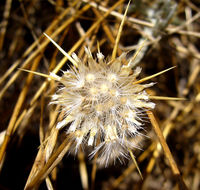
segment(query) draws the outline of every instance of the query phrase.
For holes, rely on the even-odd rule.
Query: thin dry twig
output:
[[[162,133],[156,120],[152,112],[151,111],[147,111],[148,116],[151,122],[155,132],[159,140],[161,145],[162,145],[164,153],[170,164],[170,166],[174,175],[176,178],[179,185],[179,188],[184,190],[184,189],[186,190],[188,189],[186,185],[185,184],[185,183],[182,178],[179,170],[175,161],[167,144]]]
[[[10,16],[10,12],[12,1],[13,0],[6,0],[5,8],[4,10],[3,19],[0,25],[1,25],[0,36],[0,51],[2,50],[4,42],[4,40],[7,28],[9,16]]]

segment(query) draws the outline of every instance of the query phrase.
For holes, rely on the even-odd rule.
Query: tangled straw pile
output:
[[[184,183],[193,190],[200,190],[199,178],[200,174],[199,128],[200,92],[199,64],[200,56],[199,46],[200,28],[199,20],[200,14],[200,3],[196,0],[174,1],[176,0],[132,1],[128,10],[126,19],[123,20],[128,1],[123,0],[115,1],[77,0],[73,1],[55,0],[41,1],[37,0],[25,1],[19,1],[5,0],[0,7],[0,61],[0,113],[1,117],[0,146],[0,160],[1,164],[0,183],[0,189],[24,189],[38,188],[41,183],[40,189],[62,189],[71,185],[76,189],[83,187],[83,189],[126,189],[130,188],[148,190],[173,189],[177,188],[177,183],[183,189],[187,189]],[[65,50],[66,56],[62,57],[58,50],[49,44],[50,40],[43,36],[44,31]],[[140,143],[141,151],[133,147],[138,147],[136,138],[144,134],[150,137]],[[134,159],[124,159],[124,166],[117,162],[109,164],[119,157],[120,161],[125,156]],[[159,72],[175,66],[177,68],[159,76]],[[144,88],[148,80],[157,84],[149,88]],[[135,169],[138,165],[144,178],[142,181]],[[141,116],[150,118],[149,123],[145,123],[140,120]],[[184,97],[189,101],[176,101],[181,99],[168,97]],[[99,169],[99,163],[103,165],[110,164],[109,167]],[[153,107],[152,101],[157,104],[153,112],[149,112]],[[16,68],[30,70],[28,74]],[[64,96],[67,101],[59,106]],[[76,151],[76,156],[71,155],[66,153]],[[95,67],[91,68],[89,59],[94,63]],[[133,86],[139,90],[133,93]],[[63,87],[68,87],[68,91],[62,90]],[[93,161],[87,158],[90,153]],[[140,53],[133,54],[138,48]],[[124,23],[123,31],[120,23]],[[35,75],[43,75],[46,79]],[[140,70],[138,65],[143,69],[139,75]],[[122,52],[129,52],[126,56]],[[72,52],[78,53],[76,57]],[[63,110],[65,106],[70,109]],[[55,93],[54,99],[50,98]],[[88,47],[85,53],[84,47]],[[140,49],[142,43],[144,48]],[[66,85],[64,79],[68,80]]]

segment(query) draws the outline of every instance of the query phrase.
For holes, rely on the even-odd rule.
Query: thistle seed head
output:
[[[136,77],[141,73],[141,68],[137,67],[134,71],[122,64],[122,59],[126,56],[124,54],[108,64],[104,61],[104,57],[102,53],[97,53],[97,60],[93,59],[92,55],[89,49],[86,48],[85,51],[87,55],[87,62],[85,65],[75,54],[71,55],[78,64],[78,68],[74,67],[63,73],[59,80],[63,85],[53,97],[51,103],[61,105],[65,114],[63,120],[57,124],[58,130],[70,123],[67,133],[73,136],[76,152],[81,145],[90,146],[94,147],[90,155],[92,158],[95,154],[99,154],[97,161],[101,164],[106,165],[118,158],[128,156],[128,150],[138,147],[133,140],[136,136],[141,135],[139,131],[142,129],[143,121],[142,116],[145,110],[154,108],[155,104],[149,101],[148,95],[144,89],[153,85],[153,83],[147,84],[136,84]]]

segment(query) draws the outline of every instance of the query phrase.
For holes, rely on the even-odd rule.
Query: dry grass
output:
[[[189,189],[196,190],[200,189],[200,116],[200,80],[199,76],[200,66],[200,8],[200,4],[197,0],[165,1],[158,0],[150,1],[144,0],[131,2],[124,25],[120,27],[125,9],[128,2],[124,0],[116,1],[96,1],[80,0],[71,1],[57,0],[41,1],[37,0],[27,1],[19,1],[5,0],[0,7],[1,16],[0,31],[0,57],[1,61],[0,80],[0,112],[1,116],[0,151],[0,189],[47,189],[65,189],[70,186],[76,189],[141,189],[146,190]],[[62,55],[42,33],[46,33],[53,39],[70,55],[75,52],[84,60],[84,46],[89,46],[94,54],[98,50],[98,45],[105,56],[114,58],[124,51],[130,51],[128,56],[133,56],[135,50],[140,48],[133,64],[142,66],[143,71],[137,83],[149,80],[158,83],[148,91],[150,98],[157,104],[153,112],[148,112],[149,122],[145,125],[146,135],[151,138],[145,138],[139,143],[144,151],[130,150],[131,159],[123,165],[118,164],[105,168],[99,168],[94,159],[93,163],[88,159],[87,150],[79,152],[77,156],[68,154],[70,145],[70,136],[66,138],[64,131],[58,131],[55,127],[62,114],[58,111],[59,107],[49,106],[50,96],[56,91],[56,85],[54,81],[36,75],[32,72],[26,73],[17,68],[21,68],[46,74],[50,72],[60,74],[60,69],[67,70],[71,64],[67,57]],[[144,178],[142,180],[137,169],[137,163]],[[135,165],[132,151],[137,162]],[[168,68],[176,67],[168,71]],[[168,72],[161,72],[167,69]]]

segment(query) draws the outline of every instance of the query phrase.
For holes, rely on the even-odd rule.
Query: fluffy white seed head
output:
[[[137,67],[132,73],[130,68],[123,66],[122,61],[125,57],[125,54],[121,55],[120,57],[109,64],[105,63],[103,54],[99,52],[97,55],[98,61],[95,61],[92,56],[91,52],[88,48],[84,48],[88,58],[88,63],[83,64],[79,58],[73,53],[73,58],[78,62],[78,68],[73,67],[68,71],[63,73],[59,80],[63,85],[52,98],[52,104],[60,104],[65,113],[65,118],[56,125],[58,129],[68,125],[67,134],[71,134],[74,140],[75,150],[76,152],[81,145],[93,147],[91,154],[92,158],[98,151],[98,161],[100,164],[107,165],[116,159],[116,158],[121,159],[120,157],[127,157],[130,149],[137,148],[137,145],[133,143],[133,138],[141,133],[139,131],[142,127],[143,121],[141,117],[146,109],[154,109],[155,104],[149,101],[148,94],[144,91],[144,89],[153,85],[153,83],[147,84],[134,84],[136,81],[136,77],[141,73],[141,68]]]

